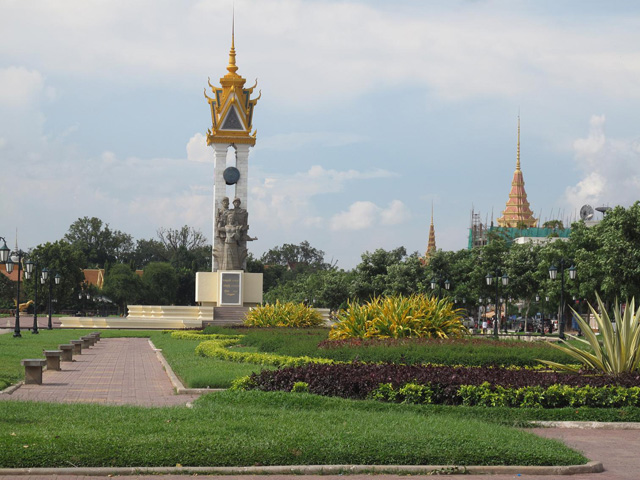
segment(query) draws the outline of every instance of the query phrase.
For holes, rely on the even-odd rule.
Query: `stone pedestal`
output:
[[[61,370],[60,363],[62,354],[62,350],[44,350],[44,354],[46,358],[47,370],[54,370],[58,371]]]
[[[196,293],[195,298],[198,303],[203,306],[212,306],[216,307],[225,306],[254,306],[262,304],[263,279],[263,275],[259,273],[248,273],[241,271],[218,271],[216,272],[198,272],[196,275]]]
[[[25,368],[25,384],[42,384],[42,368],[46,365],[47,361],[43,359],[25,359],[20,362]]]
[[[69,342],[73,345],[74,349],[73,354],[78,355],[82,354],[82,347],[84,342],[81,340],[72,340]]]
[[[61,356],[61,361],[69,361],[69,362],[73,361],[73,352],[74,348],[73,345],[69,344],[62,344],[58,347],[62,353]]]

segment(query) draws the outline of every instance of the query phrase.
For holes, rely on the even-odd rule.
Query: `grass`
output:
[[[21,402],[19,407],[12,401],[0,402],[0,430],[7,433],[0,436],[0,464],[4,467],[134,466],[223,466],[325,464],[565,465],[586,463],[585,457],[554,440],[543,439],[529,433],[459,413],[459,409],[437,412],[432,408],[414,405],[392,405],[369,401],[354,401],[303,394],[228,391],[203,396],[189,409],[182,407],[161,408],[115,407],[96,405],[61,405]]]
[[[195,355],[194,350],[201,340],[180,340],[172,339],[171,335],[155,332],[150,335],[155,347],[162,349],[163,354],[174,371],[182,381],[185,386],[192,388],[229,388],[233,380],[239,377],[249,375],[255,372],[259,372],[264,368],[271,368],[255,365],[229,362]],[[250,347],[242,350],[255,350]]]
[[[206,333],[244,334],[243,344],[256,347],[258,351],[293,356],[304,356],[328,358],[341,361],[350,361],[356,359],[367,362],[404,363],[430,363],[452,365],[507,365],[532,366],[539,365],[538,359],[545,359],[562,363],[571,361],[571,357],[554,349],[545,343],[520,341],[516,339],[495,341],[491,338],[468,338],[456,340],[403,339],[371,340],[362,342],[358,345],[337,341],[332,348],[319,348],[318,345],[328,338],[328,329],[284,329],[280,328],[260,329],[251,328],[221,329],[217,327],[207,327]]]

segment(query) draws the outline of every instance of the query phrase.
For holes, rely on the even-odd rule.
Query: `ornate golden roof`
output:
[[[497,219],[499,227],[520,228],[528,228],[537,226],[537,219],[534,218],[527,199],[527,195],[524,186],[525,185],[520,161],[520,119],[518,116],[517,153],[517,161],[511,188],[505,210],[502,212],[503,216]]]
[[[252,117],[254,108],[260,98],[261,92],[258,97],[251,99],[250,97],[257,85],[257,80],[252,88],[244,88],[246,80],[237,73],[236,54],[234,43],[234,31],[232,27],[232,40],[227,69],[228,73],[220,79],[221,88],[212,85],[209,78],[208,83],[213,93],[213,98],[208,96],[205,87],[204,94],[211,108],[212,126],[207,132],[207,144],[217,143],[234,144],[244,144],[255,145],[256,139],[256,132],[251,133],[252,127]]]

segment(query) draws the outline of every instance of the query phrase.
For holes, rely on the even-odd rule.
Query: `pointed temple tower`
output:
[[[229,311],[230,306],[243,307],[260,304],[262,300],[262,274],[246,273],[247,241],[257,240],[249,236],[247,202],[248,198],[249,149],[256,144],[256,132],[252,132],[252,119],[254,108],[260,97],[250,98],[257,84],[249,88],[245,88],[246,79],[237,74],[234,27],[233,21],[231,44],[227,72],[220,80],[220,88],[208,82],[213,96],[207,95],[206,87],[204,93],[210,108],[212,124],[207,133],[207,145],[213,147],[215,160],[214,175],[212,272],[198,272],[196,276],[196,300],[201,306],[214,306],[214,322],[224,317],[230,320]],[[228,162],[228,152],[231,148],[233,156]]]
[[[502,212],[502,216],[497,219],[499,227],[516,228],[529,228],[537,226],[537,219],[533,218],[533,213],[530,208],[525,189],[525,184],[520,163],[520,119],[518,116],[517,151],[517,161],[511,188],[505,210]]]
[[[429,231],[428,244],[427,249],[421,262],[425,265],[429,263],[430,258],[436,250],[436,242],[434,224],[433,209],[433,205],[432,203],[431,220]]]

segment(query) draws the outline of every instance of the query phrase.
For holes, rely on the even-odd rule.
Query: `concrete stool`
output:
[[[61,370],[60,365],[61,358],[62,354],[62,350],[44,350],[43,352],[46,358],[47,366],[47,370],[54,370],[58,371]]]
[[[92,345],[90,337],[85,336],[80,338],[80,340],[83,342],[82,347],[87,349]]]
[[[43,368],[47,363],[47,361],[43,359],[24,359],[20,362],[25,368],[25,384],[42,384],[42,372]]]
[[[73,361],[73,354],[74,346],[70,344],[61,344],[58,348],[62,351],[61,360],[62,361]]]
[[[82,347],[84,342],[81,340],[71,340],[70,342],[73,346],[74,347],[73,354],[78,354],[78,355],[82,353]]]
[[[94,337],[97,344],[97,342],[101,339],[100,337],[101,333],[99,332],[92,332],[90,335]]]

